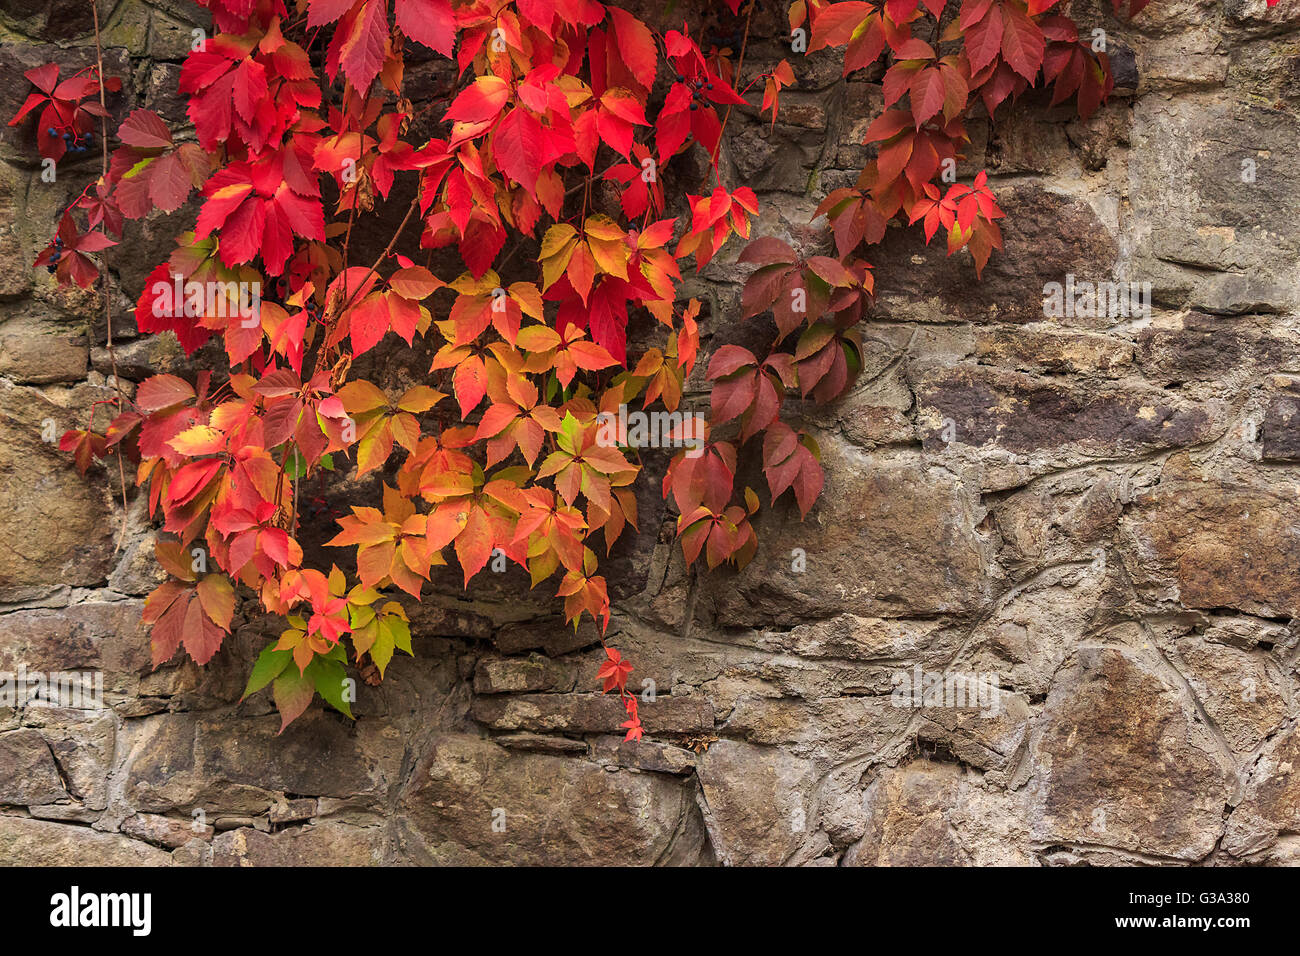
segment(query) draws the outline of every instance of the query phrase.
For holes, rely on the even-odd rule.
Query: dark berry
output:
[[[53,126],[47,128],[47,135],[51,137],[57,135],[57,131]]]
[[[690,105],[690,110],[695,112],[698,108],[698,103],[694,102],[693,101]]]
[[[46,268],[48,273],[52,274],[56,272],[56,267],[53,263],[46,266]]]

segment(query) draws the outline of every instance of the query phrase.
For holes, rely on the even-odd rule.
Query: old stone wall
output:
[[[1072,5],[1080,24],[1105,28],[1117,71],[1116,97],[1087,123],[1031,93],[993,125],[977,120],[963,176],[987,167],[1006,213],[1006,246],[976,283],[970,259],[901,232],[871,256],[880,296],[865,329],[868,367],[849,396],[827,409],[803,409],[823,448],[827,491],[804,523],[787,506],[762,516],[758,558],[742,573],[688,574],[653,486],[645,489],[641,534],[609,564],[618,599],[610,637],[656,692],[642,707],[648,740],[622,744],[619,703],[596,693],[599,648],[590,629],[566,630],[546,594],[529,597],[524,575],[481,575],[468,596],[447,578],[413,615],[416,657],[396,659],[382,685],[361,685],[355,723],[317,705],[283,734],[266,691],[239,702],[250,663],[275,626],[246,602],[234,637],[206,670],[181,662],[152,672],[139,612],[158,577],[143,500],[122,494],[116,466],[80,478],[47,437],[82,423],[92,402],[112,395],[102,300],[28,268],[64,203],[98,172],[98,152],[65,162],[46,184],[27,127],[0,135],[0,672],[90,671],[102,674],[104,706],[0,707],[0,863],[278,864],[283,863],[989,864],[1300,863],[1300,649],[1300,0],[1157,0],[1130,26],[1092,0]],[[806,223],[821,196],[853,179],[868,154],[859,141],[882,102],[878,80],[841,81],[836,55],[801,56],[777,126],[737,114],[724,155],[729,179],[758,189],[765,213],[755,229],[813,247],[826,239]],[[184,126],[176,76],[203,13],[183,0],[100,0],[107,70],[127,78],[114,113],[145,105]],[[89,5],[79,0],[0,0],[0,115],[11,116],[26,93],[21,71],[49,60],[75,69],[94,59]],[[111,258],[117,364],[124,380],[192,368],[172,339],[136,337],[129,309],[145,275],[195,213],[137,223]],[[1150,315],[1044,317],[1044,285],[1068,280],[1151,283]],[[736,321],[743,268],[733,246],[686,289],[708,302],[705,353],[726,342],[758,342],[762,329]],[[896,706],[898,678],[994,674],[996,707]],[[422,356],[369,371],[392,387],[415,380],[428,364]],[[413,99],[448,80],[440,65],[411,66]],[[751,47],[751,64],[774,63],[782,51],[771,38]],[[778,4],[764,4],[757,33],[776,38]],[[700,177],[688,161],[669,172],[680,192]],[[374,480],[338,490],[374,495]]]

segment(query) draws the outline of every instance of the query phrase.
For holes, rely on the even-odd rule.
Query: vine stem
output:
[[[105,301],[106,335],[106,343],[117,391],[122,395],[122,387],[118,374],[112,328],[112,308],[110,292],[110,281],[106,264],[101,255],[100,264],[102,293]],[[100,28],[96,0],[89,0],[92,11],[95,35],[98,93],[102,112],[107,113]],[[106,180],[109,165],[107,143],[107,115],[101,115],[101,184]]]
[[[379,267],[392,251],[419,204],[420,197],[418,190],[416,195],[399,225],[387,245],[352,292],[339,308],[335,316],[335,320],[346,312],[351,306],[361,290],[365,288],[371,276],[377,273]],[[326,353],[323,351],[317,361],[322,361]],[[332,330],[332,325],[326,333],[327,339]]]
[[[88,0],[91,6],[95,37],[97,80],[99,100],[101,107],[101,172],[100,183],[105,185],[109,166],[107,143],[107,113],[100,27],[96,0]],[[101,254],[99,264],[106,325],[106,344],[113,375],[114,386],[119,396],[119,412],[124,411],[122,401],[126,399],[116,361],[112,327],[112,303],[109,270]],[[115,548],[115,553],[121,551],[128,531],[128,505],[125,475],[120,447],[118,453],[118,465],[123,508],[122,525]]]
[[[351,199],[347,229],[345,234],[342,255],[343,294],[348,295],[347,284],[347,274],[349,263],[349,255],[350,239],[355,221],[358,197],[359,179],[354,179],[351,185]],[[358,175],[358,170],[354,164],[354,175]],[[363,156],[358,156],[359,161]]]
[[[743,69],[754,10],[757,4],[757,0],[750,0],[741,47],[734,76],[734,80],[738,83]],[[724,135],[735,104],[729,104],[720,129],[717,143],[712,158],[716,180],[721,186],[721,180],[718,162]]]
[[[369,269],[355,290],[340,309],[340,314],[349,308],[359,292],[364,287],[371,276],[377,273],[379,267],[392,251],[419,204],[419,197],[418,192],[386,247]]]
[[[349,295],[347,291],[347,250],[352,228],[352,220],[356,212],[356,184],[353,183],[353,201],[350,211],[348,231],[345,239],[344,254],[343,289],[345,301],[340,310],[340,314],[350,307],[358,291],[365,286],[371,275],[375,274],[383,261],[391,252],[414,212],[418,206],[421,196],[418,185],[416,195],[388,245],[368,271],[356,290]],[[454,94],[468,86],[470,82],[467,74],[448,91],[442,99],[452,99]],[[431,101],[424,109],[428,109],[432,105]]]

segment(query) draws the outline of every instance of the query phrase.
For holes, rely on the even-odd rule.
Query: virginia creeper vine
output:
[[[350,716],[345,666],[372,662],[381,677],[397,649],[411,653],[409,622],[396,591],[418,598],[434,567],[456,560],[466,587],[496,554],[527,568],[534,587],[555,579],[570,623],[587,614],[607,628],[611,603],[597,561],[638,518],[633,488],[642,468],[632,435],[602,438],[606,417],[633,403],[677,413],[700,348],[699,302],[677,300],[683,267],[703,270],[734,235],[745,241],[760,207],[751,188],[725,183],[720,146],[733,110],[754,110],[742,94],[762,83],[761,113],[776,123],[782,91],[799,85],[789,61],[745,80],[745,54],[756,0],[721,0],[742,38],[737,51],[709,43],[687,23],[658,29],[614,3],[579,0],[321,0],[205,0],[218,33],[192,50],[179,76],[194,132],[176,135],[156,113],[137,108],[119,126],[102,174],[63,211],[55,237],[36,260],[62,283],[90,287],[101,274],[93,256],[116,244],[126,220],[179,209],[196,189],[202,201],[196,224],[151,274],[135,311],[141,332],[172,332],[189,354],[215,336],[224,348],[229,372],[153,376],[119,399],[106,430],[70,430],[61,441],[82,471],[109,454],[132,462],[163,530],[155,554],[170,576],[146,601],[155,667],[184,649],[200,665],[212,659],[230,628],[239,585],[288,626],[258,657],[246,694],[270,685],[286,727],[317,694]],[[883,63],[884,107],[864,137],[877,151],[853,187],[833,190],[821,204],[836,254],[810,255],[770,236],[748,242],[739,259],[756,267],[743,289],[743,319],[771,312],[776,332],[767,355],[725,344],[709,358],[710,421],[694,447],[674,455],[663,483],[686,561],[744,566],[755,553],[759,493],[736,482],[741,455],[760,458],[771,501],[790,491],[805,516],[823,487],[817,442],[779,417],[788,396],[827,403],[846,393],[863,363],[858,332],[875,284],[864,253],[891,227],[920,223],[928,242],[942,227],[950,254],[968,249],[977,274],[1001,244],[1000,211],[985,173],[964,184],[947,179],[968,140],[964,122],[978,109],[992,117],[1031,86],[1048,87],[1087,119],[1113,89],[1107,53],[1084,40],[1058,0],[795,0],[787,20],[809,51],[843,46],[845,77]],[[108,119],[105,96],[122,86],[93,67],[61,80],[55,64],[26,73],[35,89],[10,125],[36,114],[36,148],[50,160],[90,147],[95,119]],[[297,537],[308,483],[350,460],[357,476],[385,470],[381,500],[338,519],[339,566],[309,567]],[[352,373],[352,363],[390,336],[436,348],[426,381],[395,395]],[[383,251],[372,263],[354,261],[356,221],[392,195],[401,176],[416,194]],[[446,98],[415,105],[404,92],[405,57],[412,43],[455,60],[459,78]],[[711,184],[678,216],[658,174],[680,153],[698,148],[709,161]],[[624,700],[628,739],[643,734],[628,661],[610,647],[597,679]],[[658,321],[660,343],[629,357],[626,325],[636,312]],[[397,251],[408,228],[417,228],[423,263]],[[592,191],[604,182],[618,189],[618,208],[599,207]],[[441,124],[433,139],[410,138],[431,112]],[[433,268],[437,249],[455,253],[457,268]]]

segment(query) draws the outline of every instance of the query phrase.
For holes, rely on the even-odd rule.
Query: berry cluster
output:
[[[719,50],[737,50],[742,44],[744,40],[744,31],[737,29],[730,34],[723,34],[719,32],[710,36],[709,41],[713,43]]]
[[[56,236],[53,243],[53,250],[49,262],[46,266],[47,272],[51,274],[55,273],[63,247],[63,241],[62,237]]]
[[[78,154],[87,152],[93,144],[93,135],[90,131],[75,135],[73,130],[63,130],[61,136],[67,147],[68,152]],[[53,138],[60,135],[57,129],[51,125],[46,131],[49,137]]]
[[[702,78],[697,78],[689,83],[689,88],[691,92],[692,101],[689,110],[694,111],[698,110],[700,103],[705,102],[704,93],[713,89],[713,83]],[[687,83],[686,77],[679,72],[675,78],[677,83]]]

